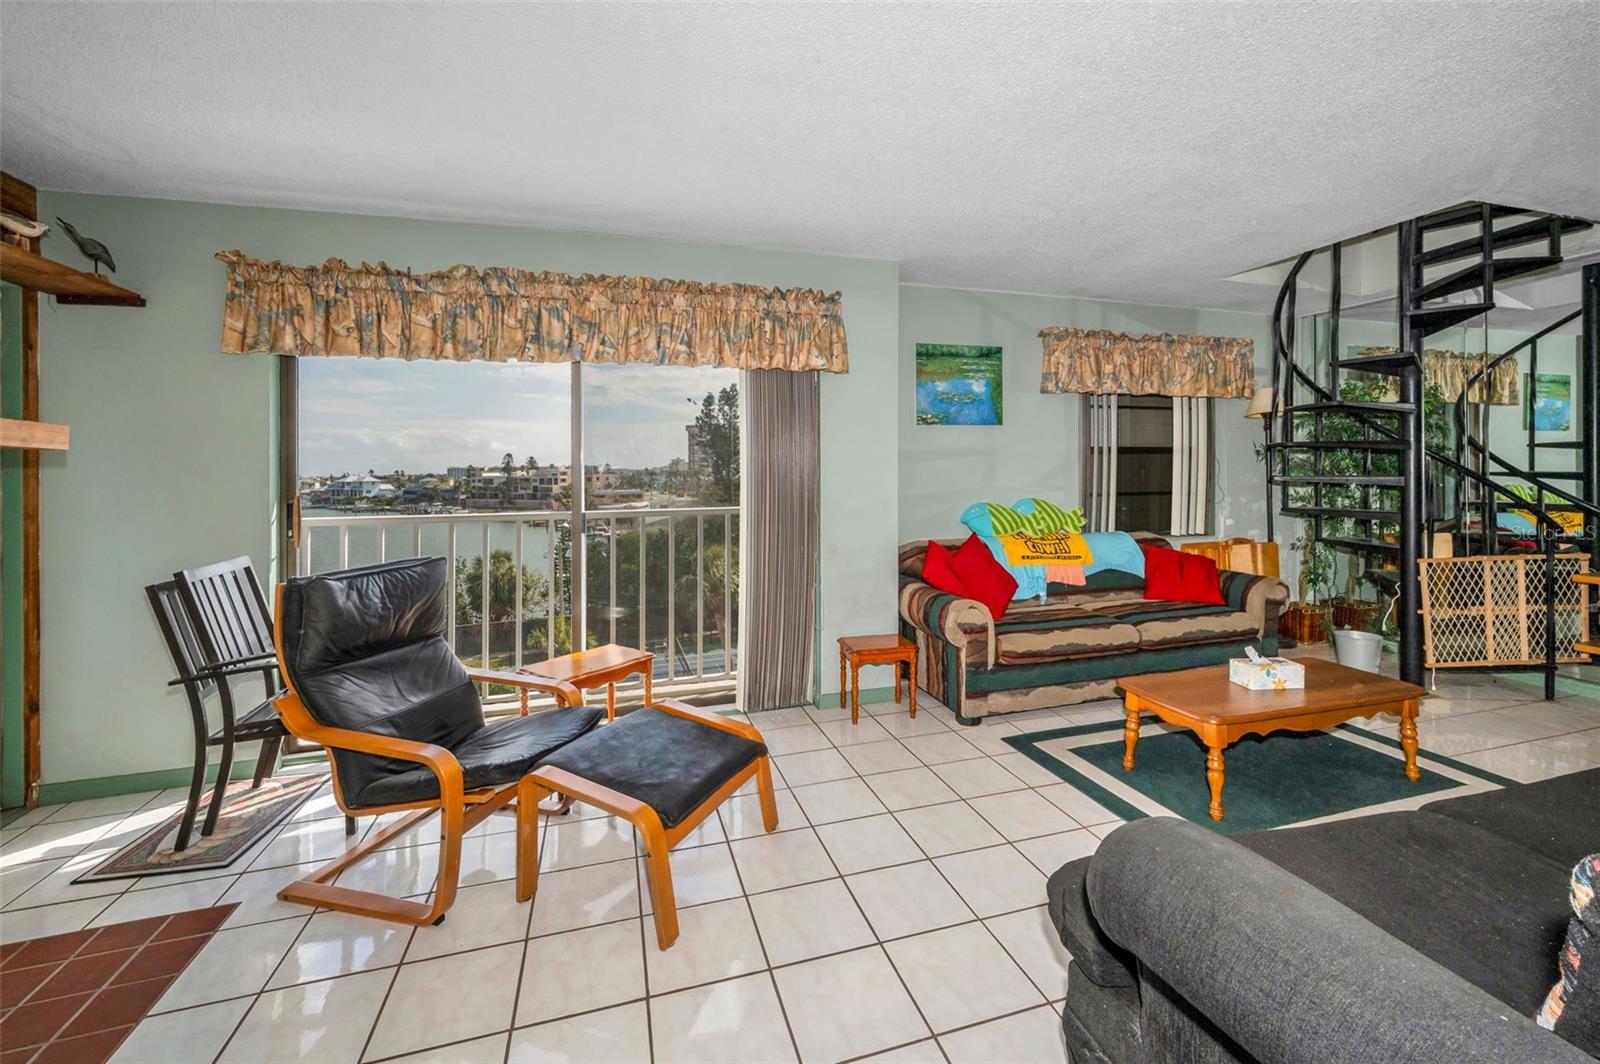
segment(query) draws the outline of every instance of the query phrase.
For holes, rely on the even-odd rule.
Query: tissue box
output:
[[[1234,658],[1229,661],[1229,681],[1250,690],[1272,690],[1303,689],[1305,685],[1304,667],[1299,663],[1282,657],[1258,658]]]

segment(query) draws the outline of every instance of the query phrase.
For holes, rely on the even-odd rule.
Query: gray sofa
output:
[[[1181,819],[1134,820],[1110,834],[1094,855],[1062,866],[1048,884],[1050,916],[1072,958],[1063,1021],[1068,1052],[1075,1064],[1178,1061],[1349,1064],[1364,1062],[1592,1062],[1593,1058],[1531,1020],[1557,975],[1557,956],[1570,916],[1568,881],[1576,861],[1600,848],[1600,768],[1398,812],[1227,838]]]

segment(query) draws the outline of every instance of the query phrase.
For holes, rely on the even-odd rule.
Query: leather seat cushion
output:
[[[641,708],[559,749],[540,766],[559,768],[638,800],[654,809],[668,829],[680,823],[733,775],[767,752],[764,744],[652,708]]]
[[[536,767],[550,753],[566,745],[593,729],[602,715],[600,710],[574,707],[551,710],[486,725],[453,747],[452,752],[462,767],[465,791],[512,784]],[[430,800],[439,797],[438,779],[427,766],[415,765],[406,771],[376,778],[362,790],[352,804],[367,807]]]

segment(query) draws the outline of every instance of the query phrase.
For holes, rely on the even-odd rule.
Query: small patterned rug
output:
[[[230,904],[10,943],[0,948],[0,1030],[6,1064],[70,1062],[74,1064],[102,1064],[110,1058],[237,906]]]
[[[178,853],[172,848],[183,813],[177,812],[73,881],[77,883],[226,867],[312,796],[329,779],[325,773],[273,777],[254,790],[249,779],[229,784],[215,832],[208,837],[200,834],[209,804],[209,793],[201,799],[188,848]]]
[[[1124,820],[1154,815],[1175,815],[1226,834],[1268,829],[1361,811],[1414,807],[1416,798],[1442,799],[1507,785],[1510,780],[1452,759],[1419,751],[1420,781],[1406,780],[1399,741],[1347,724],[1325,731],[1275,733],[1246,737],[1225,750],[1224,819],[1217,823],[1207,813],[1210,796],[1205,767],[1206,748],[1192,732],[1145,720],[1136,749],[1136,765],[1131,772],[1121,768],[1124,751],[1123,722],[1113,721],[1005,737],[1007,743]]]

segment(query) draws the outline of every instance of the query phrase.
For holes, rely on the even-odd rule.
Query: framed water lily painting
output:
[[[1570,375],[1538,373],[1535,377],[1524,372],[1523,409],[1523,429],[1528,429],[1530,420],[1535,431],[1571,431],[1572,400]]]
[[[916,420],[919,425],[1001,425],[1003,420],[1002,348],[997,346],[935,344],[917,343],[916,348]]]

